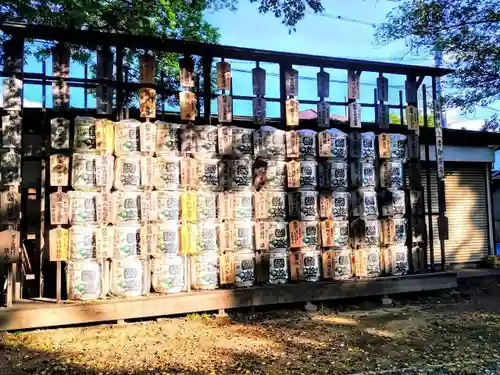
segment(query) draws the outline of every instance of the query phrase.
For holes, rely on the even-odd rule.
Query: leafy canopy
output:
[[[486,105],[500,99],[500,2],[496,0],[403,0],[387,17],[385,22],[378,28],[376,35],[379,42],[386,43],[403,38],[409,38],[412,51],[426,51],[441,50],[450,61],[450,67],[456,69],[456,73],[450,76],[448,83],[455,90],[446,99],[448,104],[458,106],[466,110],[472,110],[476,104]]]

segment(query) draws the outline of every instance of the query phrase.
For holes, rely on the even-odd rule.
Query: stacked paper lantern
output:
[[[353,219],[351,227],[354,251],[355,271],[356,276],[361,277],[374,277],[379,276],[381,272],[380,265],[380,253],[379,249],[380,241],[380,223],[378,219],[379,215],[377,194],[376,189],[377,184],[376,165],[376,139],[374,134],[370,132],[362,133],[353,132],[349,135],[350,147],[350,183],[352,190],[352,213]]]
[[[405,217],[406,212],[405,203],[404,179],[403,174],[405,160],[406,162],[407,137],[400,134],[380,134],[378,137],[379,141],[380,171],[381,202],[382,228],[382,249],[384,270],[386,274],[393,275],[402,275],[408,273],[408,253],[406,245],[407,235],[407,221]]]
[[[336,129],[328,129],[318,134],[320,163],[319,161],[319,185],[320,189],[319,206],[319,213],[322,220],[321,225],[321,232],[323,252],[323,269],[325,278],[341,280],[352,277],[352,270],[349,237],[349,223],[351,194],[348,190],[348,140],[346,134]]]

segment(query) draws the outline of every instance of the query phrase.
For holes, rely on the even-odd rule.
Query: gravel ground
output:
[[[142,375],[150,374],[219,375],[260,374],[264,375],[365,374],[446,375],[457,374],[500,375],[500,288],[495,286],[484,290],[474,290],[460,296],[448,294],[432,297],[396,301],[395,307],[383,308],[377,304],[367,302],[348,306],[324,305],[316,312],[306,312],[295,309],[252,313],[245,312],[233,313],[224,318],[207,315],[191,315],[187,317],[121,325],[110,325],[0,334],[0,375],[35,374],[86,374],[90,375],[119,374]]]

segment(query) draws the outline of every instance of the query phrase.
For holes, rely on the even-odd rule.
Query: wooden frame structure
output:
[[[75,116],[83,114],[99,117],[87,104],[87,91],[105,84],[114,90],[116,99],[112,119],[119,120],[127,113],[129,117],[138,117],[126,104],[127,93],[142,87],[153,87],[160,93],[162,102],[172,93],[165,91],[164,78],[153,84],[141,84],[130,82],[123,64],[123,50],[129,48],[199,56],[203,63],[203,87],[198,88],[199,103],[203,102],[204,112],[198,111],[197,124],[210,124],[217,119],[211,113],[211,101],[215,96],[211,87],[211,71],[214,58],[250,60],[258,66],[259,62],[277,63],[280,67],[280,97],[265,100],[281,103],[279,119],[270,119],[269,123],[279,128],[285,128],[285,100],[284,70],[294,65],[349,70],[359,72],[363,71],[403,75],[418,88],[423,90],[424,127],[420,129],[419,141],[425,148],[425,160],[429,160],[429,145],[436,144],[436,135],[441,143],[460,145],[477,145],[500,144],[500,137],[471,132],[442,129],[442,136],[427,124],[427,104],[424,77],[432,77],[432,100],[435,105],[433,110],[437,124],[441,123],[440,99],[436,92],[436,79],[450,73],[448,69],[425,67],[267,51],[148,37],[107,33],[97,31],[65,29],[21,24],[6,23],[1,26],[2,31],[11,37],[10,43],[21,48],[27,40],[39,40],[83,46],[92,49],[115,50],[115,78],[88,78],[88,66],[85,66],[85,78],[48,76],[44,62],[42,73],[27,73],[21,69],[14,72],[8,64],[0,74],[7,77],[14,75],[26,84],[40,85],[43,89],[42,109],[21,109],[25,125],[24,133],[31,132],[45,139],[50,132],[50,117],[63,116],[72,120]],[[60,307],[23,304],[6,310],[0,309],[0,329],[17,329],[133,318],[266,304],[309,301],[449,288],[456,286],[456,274],[445,272],[446,259],[444,250],[447,228],[444,188],[444,178],[438,180],[441,266],[434,265],[432,244],[434,235],[430,229],[425,243],[431,246],[430,257],[418,271],[430,271],[420,275],[341,283],[295,284],[271,287],[258,287],[242,290],[187,293],[177,296],[150,297],[117,302],[113,300],[88,304],[71,303]],[[29,298],[40,299],[47,294],[49,277],[44,260],[47,250],[48,237],[46,225],[49,219],[47,206],[48,170],[45,166],[47,156],[43,146],[38,150],[23,155],[23,161],[41,161],[41,186],[23,191],[23,203],[42,200],[39,231],[27,232],[26,220],[22,221],[22,243],[32,242],[24,256],[30,266],[17,276],[17,290],[13,299]],[[48,109],[46,102],[45,87],[60,81],[71,87],[83,87],[85,94],[85,109],[68,108]],[[403,95],[400,91],[399,105],[389,105],[389,109],[399,109],[401,124],[405,123],[404,111],[407,106],[418,106],[417,102],[403,103]],[[381,133],[381,129],[374,123],[363,123],[363,130]],[[403,126],[391,125],[385,132],[411,133]],[[178,115],[165,113],[162,108],[158,117],[178,122]],[[378,102],[375,89],[373,103],[360,103],[362,107],[376,109]],[[252,126],[248,118],[235,118],[232,123]],[[96,308],[92,319],[81,318],[81,313]],[[299,128],[315,128],[311,121],[301,121]],[[252,100],[254,97],[233,95],[234,100]],[[348,130],[349,124],[334,124],[340,130]],[[347,106],[348,102],[329,102],[332,106]],[[318,100],[300,100],[306,104],[316,104]],[[410,272],[417,270],[417,265],[412,265],[410,256]],[[412,181],[414,186],[421,186],[421,182]],[[138,305],[144,306],[144,312],[139,311]],[[424,245],[424,259],[428,252]],[[427,180],[430,176],[427,162]],[[127,308],[120,309],[115,303]],[[60,300],[60,289],[56,295]],[[11,291],[8,306],[13,295]]]

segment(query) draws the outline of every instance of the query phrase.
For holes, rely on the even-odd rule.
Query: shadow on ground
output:
[[[188,317],[122,325],[110,325],[4,334],[0,335],[0,371],[1,375],[22,374],[128,374],[133,375],[160,374],[211,375],[263,374],[348,374],[362,371],[448,364],[455,366],[473,361],[499,361],[498,346],[500,339],[500,291],[498,287],[494,289],[476,290],[457,301],[438,298],[411,304],[399,302],[396,308],[350,308],[341,313],[331,305],[312,314],[296,310],[279,310],[263,312],[236,312],[227,318],[216,318],[206,315],[192,315]]]

